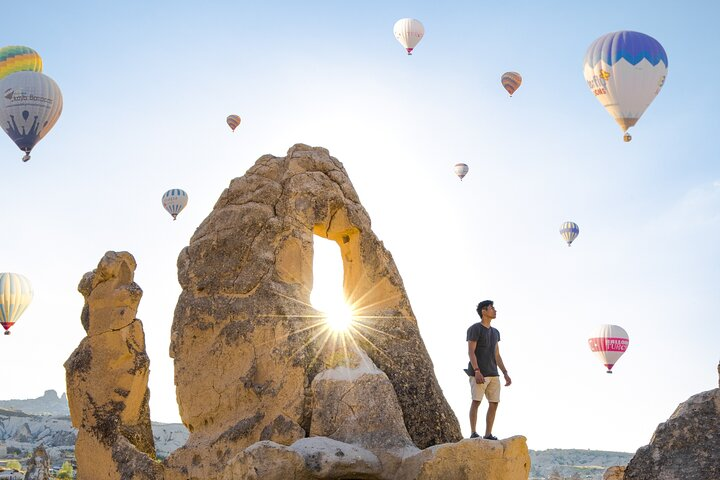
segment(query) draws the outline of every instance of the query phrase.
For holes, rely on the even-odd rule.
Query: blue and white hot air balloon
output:
[[[162,196],[162,205],[172,216],[175,221],[177,216],[183,209],[184,209],[188,201],[188,196],[186,192],[180,189],[170,189]]]
[[[617,123],[625,134],[624,139],[627,143],[631,138],[627,131],[630,127],[634,126],[661,89],[665,81],[668,68],[668,57],[662,45],[653,38],[642,33],[631,31],[618,31],[601,36],[590,45],[584,58],[584,76],[591,91]]]
[[[572,242],[576,239],[579,234],[579,228],[577,224],[573,222],[569,221],[563,223],[560,228],[560,233],[563,238],[567,243],[570,248]]]

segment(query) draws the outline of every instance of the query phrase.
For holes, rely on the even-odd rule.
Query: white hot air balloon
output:
[[[562,223],[560,229],[560,233],[562,237],[567,243],[570,248],[572,242],[576,239],[579,234],[579,227],[576,223],[569,221]]]
[[[462,180],[469,170],[469,166],[464,163],[459,163],[454,166],[454,171],[457,176]]]
[[[593,331],[588,341],[591,351],[595,353],[601,360],[607,369],[607,373],[612,373],[611,369],[618,360],[625,352],[629,345],[629,338],[627,332],[621,327],[616,325],[604,324]]]
[[[410,18],[403,18],[396,22],[393,29],[395,37],[405,48],[409,56],[412,55],[412,51],[424,36],[424,28],[421,22],[418,20]]]
[[[177,216],[185,207],[188,201],[188,196],[186,192],[180,189],[170,189],[162,196],[162,205],[172,216],[175,221]]]
[[[592,43],[588,49],[584,61],[584,76],[588,86],[591,91],[624,132],[623,140],[628,143],[632,138],[627,132],[629,128],[634,126],[664,85],[668,70],[668,57],[662,45],[655,39],[642,33],[631,31],[618,31],[601,36]]]
[[[20,71],[7,76],[0,81],[0,124],[7,134],[25,154],[22,159],[27,162],[30,158],[30,153],[34,146],[47,134],[57,121],[62,111],[63,101],[61,91],[55,82],[49,77],[41,73],[32,71]]]
[[[31,302],[33,297],[33,292],[32,287],[28,279],[22,275],[14,273],[0,273],[0,323],[5,330],[5,335],[9,335],[11,327],[15,324]]]

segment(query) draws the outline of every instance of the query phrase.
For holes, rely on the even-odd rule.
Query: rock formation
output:
[[[461,439],[459,425],[438,385],[400,276],[389,252],[371,230],[370,221],[341,163],[321,148],[293,145],[286,157],[262,156],[242,178],[234,179],[178,257],[179,280],[183,289],[175,313],[172,331],[171,355],[175,361],[175,379],[181,416],[191,433],[185,449],[174,456],[177,464],[189,464],[195,456],[215,451],[212,462],[222,465],[231,451],[239,451],[264,438],[277,424],[292,425],[296,433],[281,441],[287,442],[310,431],[312,413],[310,403],[312,379],[337,355],[339,345],[334,345],[319,313],[308,304],[312,283],[313,235],[336,241],[340,247],[346,300],[359,318],[352,339],[387,376],[396,394],[410,438],[420,448]]]
[[[135,317],[142,290],[132,281],[135,264],[131,254],[108,252],[93,273],[86,274],[78,287],[87,300],[81,318],[88,335],[66,363],[71,417],[79,430],[76,451],[80,480],[112,479],[145,480],[302,480],[343,478],[389,480],[482,479],[527,480],[531,464],[524,436],[497,441],[462,440],[458,422],[442,394],[394,262],[376,236],[342,165],[323,149],[296,144],[285,157],[262,156],[243,178],[234,179],[178,258],[179,279],[183,290],[177,305],[171,335],[171,355],[175,360],[175,378],[180,414],[190,433],[187,443],[161,463],[155,461],[149,425],[147,378],[149,372],[141,323]],[[355,312],[355,323],[347,333],[329,331],[321,314],[311,307],[313,234],[336,241],[340,247],[346,299]]]
[[[50,480],[50,459],[45,449],[42,445],[35,448],[32,455],[28,461],[24,480]]]
[[[625,480],[701,480],[720,479],[720,388],[700,393],[693,396],[679,406],[668,420],[658,426],[649,445],[640,448],[627,466],[624,476]]]
[[[603,480],[624,480],[624,474],[626,467],[624,466],[612,466],[605,471],[603,475]]]
[[[149,391],[147,387],[149,371],[149,360],[146,353],[142,323],[135,318],[142,291],[133,279],[136,262],[128,252],[107,252],[94,271],[85,274],[78,287],[85,299],[81,320],[87,335],[65,363],[68,398],[73,424],[78,430],[75,452],[80,480],[113,479],[141,479],[160,478],[161,467],[154,461],[155,453],[149,415]]]

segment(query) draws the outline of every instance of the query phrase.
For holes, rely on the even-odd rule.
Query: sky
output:
[[[0,271],[22,273],[31,280],[36,297],[9,336],[0,336],[0,353],[4,360],[0,399],[36,398],[47,389],[66,391],[63,364],[85,335],[79,319],[84,301],[76,286],[108,250],[131,251],[138,263],[135,280],[145,292],[137,316],[143,321],[150,360],[151,419],[178,422],[169,345],[173,311],[180,292],[175,260],[231,179],[241,176],[262,154],[284,155],[295,142],[324,147],[343,163],[379,237],[396,262],[440,384],[465,434],[469,437],[466,329],[478,320],[475,307],[480,300],[493,299],[498,312],[493,324],[501,333],[500,351],[514,383],[503,390],[493,433],[500,437],[525,435],[530,449],[575,448],[633,452],[649,442],[654,430],[689,396],[718,386],[716,366],[720,356],[720,154],[716,133],[720,99],[713,81],[720,73],[712,59],[720,47],[716,22],[718,7],[707,2],[634,1],[599,4],[587,2],[474,2],[206,1],[103,2],[38,0],[29,11],[19,6],[3,24],[1,45],[29,45],[42,55],[45,73],[63,90],[64,113],[27,162],[9,138],[0,139],[1,202],[6,234],[0,237]],[[624,144],[620,129],[588,90],[581,67],[586,48],[599,36],[617,30],[636,30],[655,37],[668,52],[669,70],[665,85]],[[605,322],[620,325],[628,332],[631,344],[610,375],[586,345],[591,331]],[[338,247],[316,236],[314,299],[337,294],[343,276]],[[393,23],[404,16],[422,20],[426,34],[411,57],[393,37]],[[172,187],[188,191],[189,204],[174,222],[161,205],[161,195]],[[511,100],[499,83],[503,71],[520,71],[524,82]],[[557,231],[568,219],[580,225],[580,235],[569,249]],[[468,163],[470,171],[461,183],[453,173],[454,163]],[[224,122],[231,112],[243,118],[234,134]]]

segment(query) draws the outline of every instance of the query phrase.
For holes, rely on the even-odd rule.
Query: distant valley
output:
[[[0,452],[3,446],[9,451],[31,452],[37,445],[43,444],[54,459],[73,457],[77,432],[71,423],[67,399],[64,393],[60,396],[53,390],[48,390],[40,398],[19,400],[0,400]],[[530,450],[531,466],[530,480],[602,480],[603,473],[607,467],[615,465],[627,465],[634,453],[571,449],[549,449],[547,450]],[[164,423],[152,422],[152,428],[158,458],[163,458],[186,443],[189,433],[184,425],[177,423]]]

